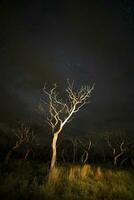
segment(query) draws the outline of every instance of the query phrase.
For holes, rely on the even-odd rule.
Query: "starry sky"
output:
[[[95,89],[91,98],[91,103],[84,108],[77,116],[72,126],[78,127],[81,121],[83,125],[82,129],[87,128],[114,127],[119,128],[134,129],[133,121],[134,117],[134,92],[133,88],[134,82],[134,0],[101,0],[77,1],[50,0],[34,1],[13,1],[3,0],[0,4],[0,23],[1,27],[0,36],[0,112],[0,122],[6,122],[21,117],[32,118],[36,118],[36,109],[39,103],[41,93],[41,89],[46,82],[49,85],[56,82],[62,89],[66,87],[66,79],[74,80],[77,86],[85,84],[91,84],[95,82]]]

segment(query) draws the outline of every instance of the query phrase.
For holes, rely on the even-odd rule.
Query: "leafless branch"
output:
[[[71,83],[68,79],[67,81],[68,85],[66,89],[67,98],[66,102],[63,102],[59,96],[56,90],[58,85],[54,84],[53,87],[48,91],[45,86],[43,89],[43,94],[47,96],[48,98],[48,106],[49,116],[47,117],[47,121],[51,128],[53,133],[59,128],[61,128],[62,129],[64,125],[72,120],[72,115],[80,110],[84,105],[88,103],[88,100],[91,95],[91,93],[94,89],[94,84],[92,87],[88,86],[82,86],[79,90],[75,90],[74,87],[74,81],[72,82]],[[46,104],[46,101],[45,102]]]

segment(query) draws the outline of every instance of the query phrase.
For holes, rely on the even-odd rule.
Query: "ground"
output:
[[[134,169],[115,169],[108,167],[97,166],[93,166],[88,164],[84,165],[73,165],[67,164],[63,166],[59,166],[50,172],[47,164],[42,163],[38,163],[26,161],[12,161],[8,164],[1,164],[0,187],[0,199],[12,199],[14,200],[19,199],[28,200],[32,199],[45,200],[104,200],[134,200]]]

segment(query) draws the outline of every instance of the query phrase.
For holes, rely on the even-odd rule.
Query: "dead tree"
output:
[[[116,143],[117,144],[113,144],[111,137],[112,136],[108,136],[106,140],[108,145],[112,151],[113,162],[114,166],[117,166],[119,159],[120,158],[125,154],[127,149],[127,145],[124,139],[121,139],[121,141]],[[127,159],[126,158],[121,161],[122,165],[123,164],[122,162],[125,162]]]
[[[59,98],[58,94],[56,91],[57,87],[55,83],[51,90],[47,90],[45,86],[43,89],[43,95],[42,102],[46,104],[47,103],[48,110],[49,116],[47,117],[47,121],[50,126],[52,130],[53,137],[51,147],[52,145],[52,155],[50,169],[52,169],[55,167],[57,156],[57,140],[59,136],[65,125],[66,124],[72,120],[72,116],[80,110],[83,106],[89,102],[89,98],[91,97],[91,92],[92,92],[94,88],[94,84],[92,87],[88,86],[82,86],[79,90],[75,90],[74,87],[74,82],[70,83],[68,79],[67,81],[68,85],[66,89],[66,93],[67,97],[66,101],[63,101],[63,100]],[[46,96],[48,97],[48,101],[46,101]]]
[[[76,157],[78,149],[78,143],[77,138],[72,139],[74,138],[70,139],[71,142],[73,146],[73,163],[77,162],[76,161]]]
[[[31,133],[32,135],[33,133],[30,128],[25,126],[25,124],[21,123],[19,127],[16,128],[13,132],[16,138],[16,140],[15,144],[7,154],[5,160],[6,163],[8,163],[10,158],[14,151],[15,151],[23,144],[28,143],[31,137]]]
[[[61,152],[61,157],[64,163],[66,162],[66,157],[71,158],[72,158],[72,162],[75,163],[76,162],[78,147],[78,142],[77,138],[69,138],[62,141],[67,143],[66,144],[65,146],[64,144],[64,148],[63,146]],[[70,149],[72,150],[71,156],[69,156],[71,155],[67,156],[68,154],[67,150],[68,144],[72,144],[71,145]],[[58,148],[58,145],[57,146]]]
[[[71,142],[73,146],[73,163],[75,163],[77,158],[77,154],[79,153],[79,148],[83,149],[82,150],[82,154],[80,159],[82,164],[85,164],[87,161],[89,157],[89,153],[91,149],[92,145],[92,142],[90,138],[86,139],[85,141],[77,137],[75,138],[70,139]]]
[[[120,167],[122,167],[127,160],[131,165],[133,167],[134,166],[133,163],[134,149],[134,144],[132,143],[127,143],[126,146],[126,150],[125,155],[121,161],[120,163]]]
[[[29,155],[33,150],[33,147],[36,145],[38,145],[37,141],[37,137],[34,132],[33,130],[29,130],[29,133],[27,137],[25,142],[27,145],[27,150],[25,154],[24,158],[26,161]]]
[[[79,140],[79,142],[82,146],[83,150],[83,153],[81,157],[81,161],[84,165],[88,160],[89,156],[89,152],[90,152],[92,146],[92,142],[90,138],[86,141],[88,142],[84,142],[81,140]]]

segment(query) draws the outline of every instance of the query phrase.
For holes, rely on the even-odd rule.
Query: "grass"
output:
[[[86,165],[82,166],[78,165],[74,165],[60,166],[51,171],[51,173],[48,173],[48,166],[44,164],[40,164],[27,162],[18,161],[8,165],[1,165],[0,188],[0,199],[12,199],[14,200],[19,199],[28,200],[32,199],[41,200],[100,200],[134,200],[134,171],[129,169],[130,170],[116,169],[110,169],[98,166],[94,166]]]

